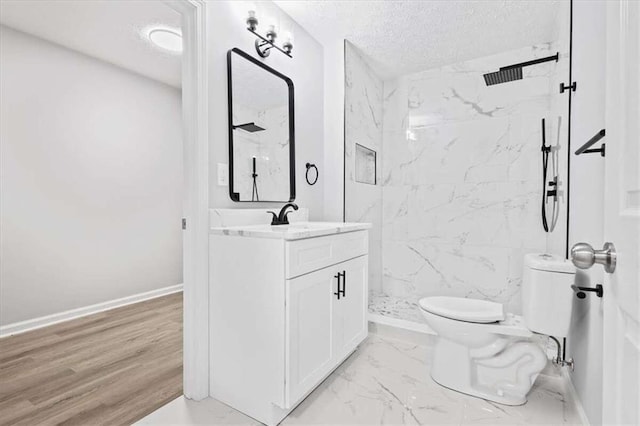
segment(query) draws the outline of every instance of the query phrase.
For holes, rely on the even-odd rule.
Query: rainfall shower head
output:
[[[521,80],[523,77],[522,70],[522,67],[502,69],[498,70],[500,71],[485,74],[483,75],[485,82],[487,86],[504,83],[517,80]]]
[[[523,67],[542,63],[552,61],[558,61],[559,57],[558,52],[555,55],[520,63],[502,67],[497,72],[487,73],[483,75],[486,85],[489,86],[523,79],[522,69]]]
[[[267,129],[261,127],[257,125],[253,122],[249,122],[251,123],[246,123],[232,126],[234,130],[239,129],[252,133],[262,131]]]

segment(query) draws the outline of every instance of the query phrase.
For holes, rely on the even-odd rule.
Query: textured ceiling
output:
[[[158,81],[177,87],[181,86],[181,56],[163,51],[152,45],[141,36],[141,31],[151,25],[157,25],[180,28],[181,16],[160,1],[133,0],[121,1],[95,0],[18,1],[12,0],[0,0],[0,23],[17,30],[48,40],[66,47],[133,71]]]
[[[346,38],[359,48],[380,76],[387,78],[489,55],[538,43],[555,40],[557,36],[557,18],[560,0],[433,0],[417,1],[395,0],[378,1],[296,0],[276,0],[276,4],[303,26],[321,43],[331,40]]]

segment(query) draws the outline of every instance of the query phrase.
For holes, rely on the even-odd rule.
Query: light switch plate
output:
[[[218,163],[217,166],[217,176],[218,186],[228,186],[229,184],[229,171],[228,164],[224,163]]]

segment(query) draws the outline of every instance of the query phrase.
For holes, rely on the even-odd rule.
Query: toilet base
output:
[[[546,366],[547,357],[540,347],[532,341],[515,337],[494,335],[486,340],[486,345],[471,347],[449,340],[440,336],[436,339],[431,374],[432,379],[441,386],[472,396],[481,398],[506,405],[521,405],[527,402],[526,396],[541,370]]]
[[[456,392],[494,402],[505,405],[514,406],[524,405],[527,401],[526,397],[519,397],[510,395],[500,396],[487,391],[484,392],[478,389],[470,387],[466,387],[465,389],[457,389],[449,386],[445,383],[439,382],[431,373],[431,379],[439,385]]]

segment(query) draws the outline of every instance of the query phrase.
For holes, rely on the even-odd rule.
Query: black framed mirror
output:
[[[288,202],[295,200],[295,181],[294,88],[293,81],[289,78],[239,49],[233,47],[227,54],[228,91],[229,159],[229,192],[232,200],[238,202]]]

